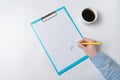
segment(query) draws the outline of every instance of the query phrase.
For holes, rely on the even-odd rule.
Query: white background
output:
[[[31,28],[30,23],[36,19],[41,17],[50,12],[64,5],[68,10],[76,23],[79,27],[84,36],[103,42],[102,49],[105,53],[112,57],[116,62],[120,64],[120,60],[119,55],[120,57],[119,51],[120,45],[120,31],[119,33],[120,18],[119,13],[120,15],[120,1],[118,0],[0,0],[0,80],[102,80],[104,79],[100,73],[94,66],[90,61],[89,59],[77,66],[60,76],[57,75],[55,71],[39,43],[36,37]],[[86,7],[90,7],[95,9],[99,13],[97,22],[91,25],[85,25],[81,23],[80,18],[81,10]]]

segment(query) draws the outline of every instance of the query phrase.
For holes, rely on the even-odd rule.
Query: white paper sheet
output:
[[[89,57],[85,55],[84,51],[79,48],[78,49],[77,43],[81,38],[82,40],[82,33],[81,35],[80,31],[71,18],[65,7],[63,7],[57,10],[56,11],[57,15],[50,19],[44,22],[41,21],[41,20],[37,22],[33,23],[32,22],[32,26],[43,47],[47,54],[47,55],[49,58],[52,64],[56,70],[59,75],[70,69],[79,63],[83,61]]]

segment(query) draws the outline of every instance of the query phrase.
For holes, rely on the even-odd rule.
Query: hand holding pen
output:
[[[94,57],[97,52],[98,48],[97,46],[103,43],[99,42],[97,42],[91,39],[85,38],[84,38],[78,42],[78,47],[82,48],[88,56],[92,57],[90,58]]]

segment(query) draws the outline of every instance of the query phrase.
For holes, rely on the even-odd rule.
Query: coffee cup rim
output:
[[[81,15],[81,19],[83,23],[87,24],[91,24],[95,22],[97,20],[98,16],[97,11],[95,9],[87,7],[87,8],[82,9]],[[95,15],[95,19],[94,20],[90,22],[85,20],[82,16],[82,12],[87,9],[88,9],[92,11]]]

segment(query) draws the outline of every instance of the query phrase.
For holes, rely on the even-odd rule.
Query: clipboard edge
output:
[[[90,57],[87,55],[86,55],[84,56],[71,64],[65,68],[58,72],[58,74],[59,76],[65,72],[71,69],[80,63],[81,63]]]

